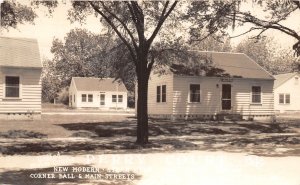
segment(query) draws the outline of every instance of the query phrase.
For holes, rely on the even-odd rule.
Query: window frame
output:
[[[159,86],[156,86],[156,103],[161,103],[161,85],[157,85]]]
[[[285,104],[290,105],[291,103],[291,97],[289,93],[286,93],[285,96]],[[287,94],[289,97],[288,101],[289,100],[288,104],[287,102]]]
[[[81,94],[81,102],[83,102],[86,103],[87,102],[87,94]],[[85,101],[84,101],[84,98],[85,98]],[[86,96],[84,97],[84,96]]]
[[[279,93],[278,96],[279,94],[278,99],[278,101],[279,105],[290,105],[291,103],[291,97],[290,93]],[[281,95],[283,98],[282,97],[283,102],[279,101],[281,100]],[[289,100],[287,104],[287,97],[289,97],[288,100]]]
[[[279,104],[285,104],[285,94],[283,93],[279,93],[278,99],[279,98],[278,100]],[[284,100],[282,102],[279,100]]]
[[[12,74],[7,74],[5,75],[4,76],[4,80],[3,95],[4,99],[8,99],[17,100],[22,99],[22,77],[20,75]],[[6,78],[9,77],[18,77],[19,79],[19,83],[18,87],[19,89],[18,93],[18,97],[14,97],[6,96],[7,91],[7,87]]]
[[[112,94],[112,103],[117,103],[117,95],[116,94]],[[115,99],[114,97],[115,95]],[[115,100],[115,101],[114,102],[114,100]]]
[[[160,103],[159,104],[163,103],[167,103],[167,84],[158,84],[160,85],[156,85],[156,103]],[[164,88],[164,93],[163,91]]]
[[[202,95],[201,88],[201,84],[199,83],[190,83],[188,87],[189,91],[188,98],[188,102],[191,103],[199,103],[200,105],[201,101],[201,93]],[[198,92],[199,96],[199,101],[191,101],[191,97],[192,99],[191,94],[192,96],[191,87],[192,85],[196,85],[199,86],[199,94]],[[195,94],[197,94],[196,92]]]
[[[251,103],[253,104],[257,104],[261,105],[262,103],[262,86],[260,85],[252,85],[251,88]],[[258,102],[254,102],[254,98],[253,97],[255,96],[259,96],[259,100],[261,101]],[[258,92],[254,92],[253,89],[255,87],[259,87],[260,91]]]
[[[161,85],[161,101],[162,103],[166,103],[167,101],[167,86],[165,85]],[[163,92],[163,88],[165,91],[166,92]]]
[[[93,94],[87,94],[87,102],[92,103],[94,98],[92,97],[94,97]],[[90,100],[90,98],[91,98],[91,99]]]
[[[117,97],[118,104],[119,103],[123,103],[123,95],[119,94]],[[120,99],[120,97],[121,97],[121,98]],[[121,100],[121,101],[120,102],[120,100]]]

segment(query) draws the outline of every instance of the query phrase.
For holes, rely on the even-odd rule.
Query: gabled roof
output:
[[[215,70],[219,69],[223,72],[221,73],[228,75],[232,77],[244,78],[263,79],[269,79],[271,80],[275,78],[268,72],[259,65],[253,60],[246,55],[242,53],[219,52],[207,51],[197,51],[193,50],[192,52],[194,52],[198,53],[202,56],[212,60],[212,66],[213,64]]]
[[[1,66],[10,67],[14,67],[35,68],[42,68],[42,65],[40,57],[39,49],[38,45],[37,40],[33,39],[18,38],[14,38],[0,37],[0,68]]]
[[[294,73],[288,73],[276,75],[274,75],[275,79],[274,84],[274,88],[277,88],[278,87],[287,81],[291,78],[298,74],[297,72],[292,72]]]
[[[124,84],[122,83],[117,82],[114,78],[102,78],[84,77],[73,77],[72,79],[74,82],[77,91],[112,91],[127,92],[127,90]]]

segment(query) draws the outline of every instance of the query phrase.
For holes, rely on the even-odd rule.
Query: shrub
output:
[[[69,103],[69,93],[68,88],[65,88],[61,90],[58,94],[57,100],[60,104],[61,103],[65,105],[68,105]]]

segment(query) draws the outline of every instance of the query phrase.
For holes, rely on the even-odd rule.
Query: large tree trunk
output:
[[[138,90],[137,109],[137,144],[143,145],[148,143],[148,107],[147,103],[148,97],[148,85],[149,75],[146,65],[143,69],[143,67],[139,68],[138,75],[137,73],[138,79],[137,77],[138,85]]]

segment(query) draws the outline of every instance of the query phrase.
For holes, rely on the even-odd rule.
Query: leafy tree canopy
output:
[[[247,54],[247,55],[268,71],[273,74],[285,73],[290,72],[297,70],[297,67],[299,62],[299,58],[295,57],[292,51],[292,50],[285,49],[279,48],[277,43],[274,41],[272,37],[264,37],[258,40],[256,39],[247,38],[243,40],[239,43],[235,49],[236,52],[239,52]]]
[[[265,1],[259,0],[251,2],[256,5],[259,5],[263,11],[262,13],[263,17],[257,15],[250,11],[244,10],[240,8],[241,2],[237,2],[236,7],[232,12],[226,15],[228,19],[233,21],[233,23],[237,22],[241,26],[249,23],[253,25],[249,30],[241,34],[241,35],[249,33],[249,32],[258,31],[258,34],[256,34],[256,38],[260,39],[267,30],[277,30],[294,38],[296,42],[294,43],[292,47],[294,50],[296,55],[300,57],[300,31],[298,27],[296,21],[294,26],[286,26],[285,21],[294,16],[300,13],[300,1],[296,0],[282,1]]]
[[[135,74],[134,76],[135,67],[127,61],[131,59],[124,45],[116,40],[112,39],[109,35],[101,35],[95,34],[83,29],[72,29],[66,36],[63,41],[58,39],[54,39],[51,51],[54,55],[53,60],[44,60],[43,85],[44,90],[43,93],[45,95],[44,99],[48,101],[55,98],[61,89],[69,86],[72,77],[98,77],[102,78],[107,77],[112,77],[118,79],[124,83],[129,91],[133,91]],[[51,87],[51,83],[53,83],[53,87]]]

